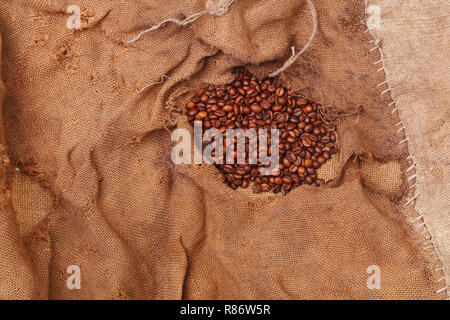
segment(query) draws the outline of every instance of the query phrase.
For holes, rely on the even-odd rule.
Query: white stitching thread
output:
[[[421,227],[425,226],[425,223],[423,222],[421,223],[417,226],[417,228],[421,228]]]
[[[416,195],[415,195],[406,202],[404,206],[405,208],[416,199],[417,199],[418,195],[417,193]]]
[[[446,285],[445,287],[436,291],[436,294],[439,294],[444,291],[448,289],[448,288]]]
[[[388,80],[384,81],[378,84],[377,87],[379,87],[385,84],[387,84],[387,81]],[[378,69],[380,70],[383,68]]]
[[[382,92],[381,91],[381,95],[383,95],[391,90],[392,89],[388,88]]]
[[[416,187],[418,184],[416,181],[415,183],[409,186],[409,189]]]
[[[413,225],[415,223],[424,217],[423,213],[422,215],[421,215],[410,221]]]

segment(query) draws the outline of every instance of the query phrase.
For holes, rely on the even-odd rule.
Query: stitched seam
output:
[[[436,283],[443,283],[442,288],[441,288],[433,292],[437,295],[445,293],[447,299],[449,299],[448,285],[446,280],[446,276],[442,259],[436,246],[431,233],[427,227],[423,213],[413,207],[414,211],[418,213],[418,217],[410,221],[409,222],[416,228],[417,232],[422,231],[419,235],[427,240],[423,244],[423,249],[425,252],[430,251],[430,256],[435,255],[436,257],[432,259],[432,262],[439,263],[442,267],[432,268],[432,273],[440,273],[441,276],[436,275]],[[367,26],[364,20],[360,21],[367,29],[363,32],[371,34],[373,40],[369,41],[375,45],[370,49],[370,53],[378,49],[380,59],[374,62],[374,65],[381,64],[381,67],[376,72],[384,71],[385,76],[385,80],[376,86],[379,87],[386,85],[387,89],[383,90],[380,94],[383,95],[390,91],[390,97],[392,101],[388,105],[388,107],[393,106],[392,114],[397,111],[400,121],[394,126],[399,127],[396,134],[399,134],[402,130],[405,138],[398,143],[400,145],[409,141],[403,122],[400,115],[399,110],[392,95],[390,81],[385,66],[383,53],[379,45],[379,41],[371,30]],[[413,189],[413,196],[409,199],[407,199],[404,205],[405,208],[414,203],[420,194],[416,192],[416,187],[418,183],[418,179],[417,162],[415,158],[411,153],[407,143],[406,147],[409,155],[406,160],[411,162],[411,166],[404,172],[407,176],[409,171],[414,170],[414,173],[410,174],[407,180],[409,184],[409,189]],[[368,0],[364,0],[364,8],[367,8]],[[418,222],[419,224],[415,226]]]

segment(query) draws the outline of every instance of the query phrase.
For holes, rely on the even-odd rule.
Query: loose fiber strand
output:
[[[205,10],[199,12],[191,15],[182,20],[175,18],[168,18],[164,20],[159,23],[154,25],[149,28],[142,31],[136,35],[133,39],[125,41],[126,43],[130,44],[138,40],[145,34],[161,27],[165,24],[171,22],[181,26],[184,26],[189,24],[201,17],[208,14],[208,15],[223,16],[227,12],[229,7],[235,0],[219,0],[217,3],[212,0],[207,0],[205,6]]]
[[[278,75],[283,72],[293,64],[304,51],[306,51],[313,41],[316,35],[317,31],[318,24],[316,11],[314,6],[311,0],[307,0],[308,5],[309,5],[313,21],[313,31],[308,41],[304,47],[296,54],[295,53],[295,47],[291,47],[292,52],[292,56],[286,61],[282,67],[268,75],[270,77],[274,77]]]
[[[148,84],[138,91],[138,93],[140,93],[144,91],[146,89],[154,85],[163,83],[164,81],[164,79],[168,79],[169,77],[167,75],[163,75],[160,80],[161,81],[153,82]]]

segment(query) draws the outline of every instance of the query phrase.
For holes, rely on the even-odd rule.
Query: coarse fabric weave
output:
[[[389,1],[372,1],[382,8],[383,27],[373,31],[382,45],[384,56],[384,63],[391,92],[398,108],[404,129],[409,140],[409,150],[414,159],[415,168],[408,176],[417,176],[413,182],[417,182],[415,189],[415,209],[418,217],[423,216],[423,219],[415,219],[418,230],[423,236],[424,247],[434,249],[434,259],[438,259],[439,290],[446,290],[449,297],[450,271],[450,216],[449,212],[450,202],[450,124],[450,83],[449,79],[450,61],[449,53],[450,47],[450,14],[448,1],[432,1],[428,2],[414,1],[406,2],[399,5]]]
[[[0,245],[0,299],[443,299],[447,296],[435,270],[441,262],[424,247],[421,232],[409,221],[418,216],[413,207],[404,204],[416,193],[409,178],[409,142],[396,125],[402,119],[388,107],[393,101],[390,93],[380,95],[386,76],[375,63],[381,57],[365,24],[365,5],[362,0],[314,1],[318,19],[318,32],[311,46],[281,77],[284,84],[323,104],[330,113],[336,115],[339,152],[318,172],[329,181],[324,187],[300,186],[285,196],[229,189],[213,165],[174,165],[170,159],[172,129],[189,126],[180,111],[196,89],[208,83],[221,84],[231,80],[233,68],[243,66],[261,78],[280,67],[290,56],[290,47],[303,48],[312,31],[312,19],[307,3],[302,0],[274,1],[236,0],[222,17],[205,15],[186,27],[168,23],[131,44],[124,44],[142,30],[169,17],[182,18],[205,9],[205,1],[185,1],[17,0],[0,2],[2,127]],[[82,30],[67,29],[68,6],[79,5],[82,13]],[[81,267],[81,290],[69,290],[66,285],[68,265]],[[370,290],[366,284],[368,266],[381,267],[381,289]],[[423,47],[413,54],[432,54],[435,49]],[[138,92],[148,84],[161,80],[165,81]],[[432,109],[446,106],[427,105]]]

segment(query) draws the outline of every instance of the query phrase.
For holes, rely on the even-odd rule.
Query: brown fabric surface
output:
[[[450,217],[448,208],[450,204],[450,164],[449,157],[450,151],[449,136],[450,111],[450,81],[449,77],[450,61],[448,53],[450,49],[450,25],[448,1],[437,1],[430,5],[425,2],[415,1],[393,6],[391,1],[373,1],[382,7],[384,28],[376,31],[376,35],[383,44],[384,64],[388,72],[388,78],[392,93],[399,111],[406,134],[409,139],[409,149],[414,158],[415,169],[408,176],[418,175],[414,180],[417,184],[414,195],[418,197],[414,204],[417,212],[416,217],[423,215],[423,219],[416,220],[417,229],[423,236],[423,245],[434,251],[439,283],[439,290],[449,293],[450,275]],[[405,32],[405,26],[415,32]],[[432,52],[427,48],[433,48]]]
[[[8,168],[10,165],[10,160],[6,152],[3,122],[0,122],[0,203],[1,207],[0,222],[0,293],[0,297],[5,298],[28,299],[32,297],[33,289],[34,285],[32,269],[24,247],[19,235],[18,228],[10,200],[11,196],[8,174]],[[5,88],[4,84],[0,80],[0,104],[4,100]],[[0,47],[2,43],[0,39]]]
[[[411,213],[402,207],[408,191],[405,175],[406,144],[398,145],[405,136],[396,133],[399,119],[386,105],[391,102],[389,95],[380,96],[378,84],[386,79],[373,63],[379,59],[378,52],[371,52],[370,38],[360,21],[364,10],[362,1],[317,2],[318,32],[313,44],[283,76],[284,83],[306,92],[341,114],[338,123],[340,151],[323,171],[333,178],[323,189],[303,186],[284,196],[229,190],[212,166],[174,166],[170,160],[170,129],[187,125],[184,117],[174,118],[170,110],[183,108],[187,94],[203,83],[222,83],[230,79],[233,67],[245,66],[260,76],[278,68],[287,58],[292,44],[301,49],[312,30],[310,13],[304,1],[269,1],[237,0],[223,17],[204,16],[186,28],[168,24],[131,45],[124,45],[121,40],[132,38],[139,31],[168,17],[183,17],[203,9],[203,1],[108,1],[76,1],[83,11],[83,28],[79,32],[66,29],[66,9],[73,2],[42,0],[0,2],[0,28],[3,40],[1,66],[6,89],[3,103],[4,143],[11,161],[10,174],[6,175],[7,164],[2,167],[3,209],[0,224],[0,298],[78,299],[166,299],[229,298],[292,299],[301,298],[386,299],[443,298],[436,294],[436,279],[428,256],[422,251],[417,232],[406,222]],[[67,290],[65,269],[70,265],[81,266],[81,290]],[[377,264],[382,270],[381,290],[368,290],[366,268]],[[11,185],[18,190],[28,183],[30,202],[43,207],[26,206],[20,198],[24,189],[9,199]],[[138,89],[151,82],[158,81],[163,74],[170,78],[138,95]],[[33,182],[18,182],[23,176],[33,177]]]

